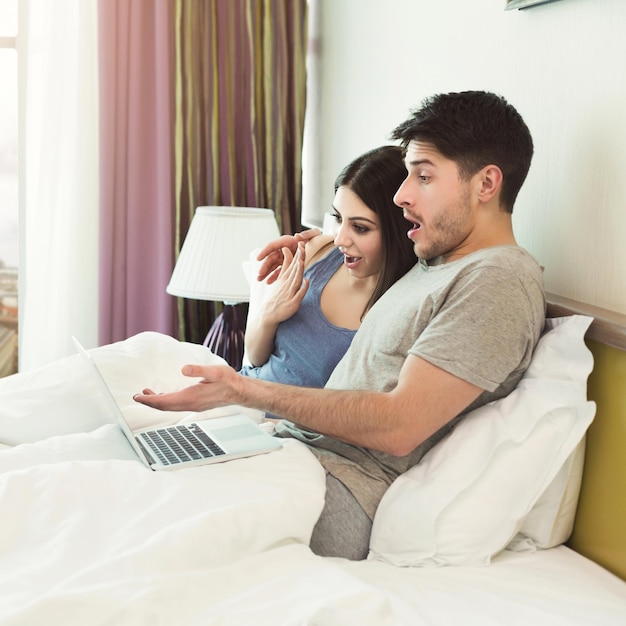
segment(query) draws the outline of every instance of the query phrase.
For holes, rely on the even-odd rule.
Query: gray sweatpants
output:
[[[326,489],[325,506],[318,521],[313,530],[310,546],[314,553],[321,556],[329,556],[342,557],[352,560],[365,560],[368,554],[372,522],[348,489],[342,483],[327,472],[326,477]]]

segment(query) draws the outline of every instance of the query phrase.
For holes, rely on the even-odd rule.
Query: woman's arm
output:
[[[272,285],[263,302],[254,315],[248,319],[245,339],[246,355],[253,366],[259,366],[265,363],[271,356],[274,346],[275,335],[280,323],[288,319],[296,313],[308,288],[308,281],[303,279],[303,269],[327,254],[332,246],[334,237],[327,235],[316,235],[305,243],[299,242],[295,258],[288,247],[283,248],[278,277]]]

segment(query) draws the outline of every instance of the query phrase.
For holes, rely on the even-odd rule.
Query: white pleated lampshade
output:
[[[243,270],[243,262],[248,260],[252,251],[263,246],[280,235],[273,211],[267,209],[248,207],[206,206],[197,208],[166,291],[172,295],[191,299],[221,301],[232,304],[249,300],[250,289]]]

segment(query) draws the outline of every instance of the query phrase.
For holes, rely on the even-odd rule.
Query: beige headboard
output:
[[[595,318],[586,335],[586,342],[594,357],[594,368],[588,380],[588,397],[597,403],[596,416],[587,434],[584,474],[573,534],[568,543],[570,547],[626,580],[626,315],[617,313],[557,296],[548,293],[548,317],[555,317],[574,314],[588,315]]]

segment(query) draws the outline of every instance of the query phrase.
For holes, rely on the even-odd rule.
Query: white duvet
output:
[[[433,569],[399,568],[373,561],[354,563],[314,556],[308,547],[311,531],[324,504],[324,471],[311,453],[296,441],[286,441],[281,451],[221,464],[164,472],[151,472],[137,460],[115,425],[107,424],[106,409],[80,358],[72,357],[36,371],[0,380],[0,535],[0,626],[52,624],[77,625],[284,625],[299,624],[379,626],[404,625],[496,624],[607,625],[626,623],[626,584],[564,547],[529,555],[504,553],[486,568],[453,567]],[[217,359],[201,346],[182,344],[164,336],[147,333],[92,352],[134,427],[191,418],[184,415],[159,413],[132,403],[132,394],[147,385],[163,391],[187,383],[177,372],[186,362],[210,362]]]
[[[173,581],[181,581],[181,593],[196,599],[188,614],[193,615],[209,600],[212,605],[218,586],[228,597],[226,582],[240,563],[259,554],[286,546],[300,546],[307,552],[311,531],[323,507],[324,471],[310,452],[296,441],[287,441],[280,451],[232,462],[165,472],[151,472],[139,462],[116,426],[108,423],[107,411],[88,369],[79,357],[72,357],[46,367],[0,381],[0,440],[5,447],[0,453],[0,623],[44,623],[51,613],[62,615],[64,624],[143,623],[152,615],[160,624]],[[145,333],[126,341],[94,350],[93,355],[134,428],[192,418],[188,415],[160,413],[132,402],[132,394],[147,385],[161,390],[189,383],[176,373],[186,362],[212,362],[218,359],[202,346],[180,343],[161,335]],[[190,592],[190,586],[201,572],[212,584]],[[236,578],[243,577],[248,568],[244,565]],[[230,410],[208,412],[217,416]]]
[[[244,578],[254,556],[294,543],[305,547],[323,504],[323,471],[312,455],[296,442],[288,442],[281,451],[233,462],[166,472],[152,472],[135,460],[99,460],[58,462],[5,471],[0,477],[0,594],[0,623],[45,624],[45,616],[60,610],[64,624],[144,623],[152,614],[159,624],[159,615],[170,603],[164,601],[175,587],[193,603],[189,615],[218,600],[217,588],[228,594],[240,590],[238,578]],[[118,434],[110,426],[94,435],[103,438]],[[85,442],[86,436],[69,436],[78,445]]]

